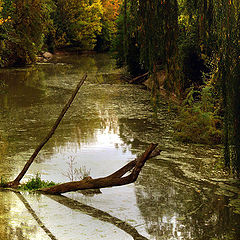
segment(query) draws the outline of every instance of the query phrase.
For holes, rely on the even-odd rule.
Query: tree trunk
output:
[[[151,144],[145,152],[139,157],[137,159],[130,162],[120,169],[112,174],[106,177],[94,179],[90,178],[92,177],[87,177],[80,181],[69,182],[53,186],[54,187],[45,188],[38,191],[48,194],[59,194],[74,191],[89,189],[96,189],[109,187],[118,186],[129,184],[135,182],[141,170],[145,163],[148,159],[159,155],[161,150],[155,150],[158,144]],[[130,174],[124,177],[125,174],[132,169],[132,171]]]

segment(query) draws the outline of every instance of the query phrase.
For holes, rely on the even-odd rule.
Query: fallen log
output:
[[[40,151],[48,141],[53,135],[55,132],[55,131],[63,118],[65,114],[71,105],[80,88],[83,84],[87,77],[87,74],[85,74],[78,84],[70,98],[66,104],[63,108],[58,118],[51,129],[47,135],[43,140],[37,147],[34,152],[26,163],[24,167],[17,177],[16,177],[14,181],[8,183],[7,186],[13,188],[19,187],[21,179],[23,178],[29,168]]]
[[[134,84],[139,84],[145,81],[147,76],[148,76],[149,72],[148,72],[144,74],[136,77],[130,80],[129,83]]]
[[[53,186],[48,188],[40,189],[39,191],[46,194],[60,194],[68,192],[89,189],[96,189],[124,185],[132,183],[136,181],[141,170],[147,160],[160,154],[161,150],[156,150],[157,144],[150,144],[146,151],[139,157],[137,159],[130,162],[112,174],[108,176],[101,178],[92,179],[91,177],[87,177],[80,181],[69,182]],[[130,174],[124,177],[124,175],[131,170]]]

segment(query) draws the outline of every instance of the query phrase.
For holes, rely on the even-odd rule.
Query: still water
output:
[[[103,189],[101,194],[68,193],[63,196],[51,196],[28,193],[16,193],[8,191],[0,191],[0,239],[54,239],[65,240],[104,239],[108,240],[151,239],[179,240],[184,239],[208,239],[212,240],[223,239],[240,239],[240,216],[230,203],[238,200],[240,192],[238,182],[233,185],[216,179],[213,172],[210,179],[204,178],[206,165],[213,164],[221,155],[220,147],[211,148],[207,146],[180,143],[174,140],[172,126],[175,120],[174,114],[169,112],[167,101],[162,100],[157,114],[153,111],[150,101],[150,94],[143,86],[129,85],[121,80],[122,70],[116,69],[114,60],[108,54],[57,54],[51,63],[39,64],[32,67],[5,69],[0,70],[0,80],[6,84],[0,95],[0,176],[10,180],[14,179],[39,143],[46,135],[83,74],[88,73],[87,79],[51,140],[46,144],[25,176],[23,182],[39,173],[42,179],[57,182],[66,182],[71,178],[78,179],[79,175],[74,169],[80,170],[94,178],[108,175],[136,157],[140,153],[152,142],[158,143],[163,150],[160,156],[147,162],[136,183],[119,187]]]

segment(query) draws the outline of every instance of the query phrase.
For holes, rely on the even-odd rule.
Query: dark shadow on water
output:
[[[138,233],[138,232],[134,227],[127,223],[101,210],[84,204],[77,201],[61,195],[46,195],[46,196],[55,201],[71,209],[80,211],[83,213],[102,221],[107,222],[114,225],[125,232],[132,236],[134,240],[147,240],[147,238]]]
[[[54,240],[58,240],[57,239],[43,223],[32,208],[23,195],[19,192],[15,192],[16,196],[20,199],[30,214],[31,214],[38,224],[50,238],[50,239]]]

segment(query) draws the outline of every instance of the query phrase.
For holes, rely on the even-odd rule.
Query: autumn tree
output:
[[[98,34],[97,39],[97,44],[96,49],[100,51],[105,51],[110,49],[117,32],[117,25],[116,21],[119,15],[120,11],[120,7],[122,3],[122,0],[102,0],[103,11],[102,20],[101,18],[102,25],[102,29],[100,34]]]
[[[43,13],[43,0],[16,0],[12,1],[4,0],[3,11],[11,16],[11,21],[2,28],[2,40],[4,44],[1,49],[2,54],[2,58],[4,58],[4,65],[24,65],[35,61],[35,57],[38,51],[41,49],[43,41],[43,30],[44,26]]]
[[[102,4],[100,0],[95,0],[91,1],[87,0],[82,1],[74,0],[67,1],[63,0],[57,0],[56,2],[57,10],[55,16],[56,40],[56,45],[62,47],[68,45],[77,45],[85,49],[92,49],[96,42],[96,35],[100,33],[102,28],[101,19],[103,12]]]

